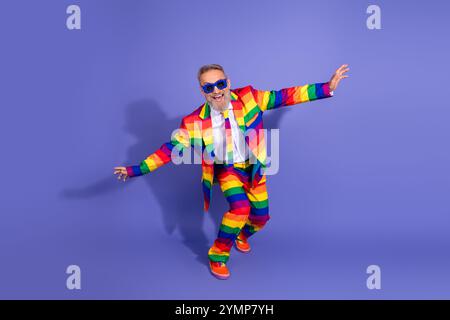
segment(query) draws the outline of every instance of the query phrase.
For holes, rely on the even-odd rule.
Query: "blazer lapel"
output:
[[[201,126],[202,137],[203,143],[204,141],[205,148],[210,156],[210,159],[214,159],[214,149],[213,140],[212,123],[210,113],[210,107],[208,103],[209,102],[205,102],[199,115],[202,120],[202,128]]]
[[[238,125],[245,135],[246,127],[244,119],[243,105],[241,101],[238,97],[234,92],[231,92],[231,101],[233,108],[233,112]]]

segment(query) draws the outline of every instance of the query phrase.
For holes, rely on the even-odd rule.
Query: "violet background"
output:
[[[1,157],[0,298],[49,299],[450,299],[450,205],[449,201],[450,175],[448,80],[450,50],[448,17],[450,9],[449,1],[270,1],[177,1],[111,0],[35,1],[2,1],[0,16],[1,49],[0,54]],[[128,183],[120,183],[111,175],[113,166],[138,163],[168,140],[181,118],[203,103],[196,80],[197,67],[207,63],[220,63],[226,68],[234,88],[249,85],[266,90],[326,81],[340,64],[350,64],[350,78],[343,80],[334,97],[265,114],[266,127],[280,128],[280,172],[268,178],[271,219],[265,229],[252,239],[253,253],[244,256],[233,249],[229,265],[232,275],[228,281],[218,281],[208,273],[206,254],[227,204],[216,186],[210,213],[203,213],[199,166],[167,166]],[[82,290],[66,290],[66,267],[74,263],[82,267]],[[82,31],[66,30],[67,5],[79,4],[82,11]],[[366,267],[374,263],[382,267],[382,290],[366,289]],[[366,28],[366,9],[372,3],[382,7],[382,30],[371,30]]]

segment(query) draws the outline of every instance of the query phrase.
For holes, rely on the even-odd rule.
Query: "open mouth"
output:
[[[212,99],[215,101],[221,101],[223,99],[224,95],[223,93],[221,94],[212,96]]]

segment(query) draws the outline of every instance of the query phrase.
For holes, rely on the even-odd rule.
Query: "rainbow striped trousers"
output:
[[[234,242],[239,233],[246,238],[248,238],[263,228],[270,218],[268,208],[268,196],[266,186],[266,176],[263,177],[258,185],[252,187],[251,182],[251,176],[252,164],[244,163],[240,164],[215,164],[214,172],[221,189],[229,204],[229,210],[224,214],[216,240],[208,252],[209,259],[213,261],[227,262]]]

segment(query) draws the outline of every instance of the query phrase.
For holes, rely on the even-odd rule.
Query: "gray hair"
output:
[[[217,64],[206,64],[208,65],[204,65],[199,69],[197,77],[199,82],[200,82],[200,78],[202,74],[208,71],[213,70],[219,70],[223,72],[225,74],[224,68],[221,65]]]

